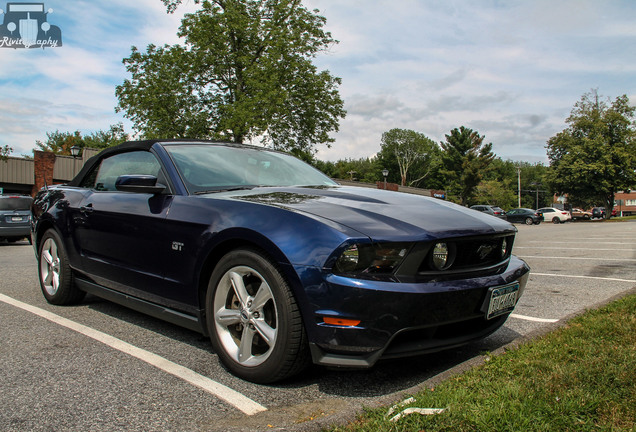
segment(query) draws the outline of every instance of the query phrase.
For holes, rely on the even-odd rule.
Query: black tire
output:
[[[561,222],[559,218],[558,217],[554,217],[552,220],[553,223],[556,224],[560,224]]]
[[[527,217],[525,220],[525,224],[530,226],[534,224],[534,222],[532,218],[531,217]]]
[[[258,251],[238,249],[229,253],[221,259],[211,275],[206,296],[206,307],[207,325],[213,347],[223,364],[239,377],[257,383],[270,383],[293,376],[306,368],[310,359],[307,339],[298,307],[288,284],[276,267]]]
[[[85,293],[77,288],[74,283],[73,276],[62,240],[55,230],[49,229],[43,236],[39,244],[38,253],[38,273],[41,288],[44,296],[49,303],[57,305],[65,305],[78,303],[84,298]]]

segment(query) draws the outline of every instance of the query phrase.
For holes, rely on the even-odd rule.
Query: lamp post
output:
[[[384,177],[384,188],[386,191],[387,187],[387,177],[389,173],[388,169],[384,169],[382,170],[382,174]]]
[[[517,166],[518,182],[518,207],[521,207],[521,189],[520,177],[521,167],[519,166]]]
[[[73,170],[73,175],[74,177],[77,173],[76,164],[76,158],[78,157],[81,150],[81,147],[75,145],[70,148],[70,150],[71,154],[74,159]]]

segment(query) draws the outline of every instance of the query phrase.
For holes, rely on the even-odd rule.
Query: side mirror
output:
[[[162,193],[167,187],[161,183],[157,183],[157,177],[150,175],[123,175],[116,178],[115,186],[118,191],[126,192],[145,193],[153,194],[153,195]]]

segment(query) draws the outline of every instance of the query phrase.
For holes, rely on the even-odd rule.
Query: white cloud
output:
[[[344,79],[340,91],[349,115],[342,122],[331,150],[321,146],[318,156],[327,159],[370,157],[379,150],[382,133],[396,127],[418,130],[438,142],[452,129],[463,125],[478,130],[501,157],[545,161],[545,141],[564,127],[564,121],[574,103],[592,87],[611,99],[626,93],[635,102],[636,42],[636,3],[630,0],[599,2],[592,0],[481,1],[453,0],[441,2],[370,0],[304,0],[308,8],[318,8],[327,19],[327,28],[341,43],[317,58],[317,65]],[[45,4],[56,9],[48,20],[62,29],[64,47],[42,50],[0,50],[0,144],[12,145],[18,154],[30,152],[36,139],[44,139],[47,131],[93,131],[123,120],[123,115],[114,113],[114,88],[128,76],[120,60],[129,55],[132,44],[143,50],[150,42],[157,45],[178,43],[176,33],[183,13],[195,11],[192,0],[181,6],[174,15],[167,14],[160,0],[114,0],[108,3],[83,0],[64,2],[51,0]]]

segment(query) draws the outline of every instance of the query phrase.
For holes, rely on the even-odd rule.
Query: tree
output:
[[[44,142],[37,140],[36,145],[39,150],[51,152],[62,155],[71,155],[71,147],[76,146],[82,148],[86,147],[99,149],[113,146],[128,140],[129,136],[125,132],[122,122],[111,126],[107,131],[100,130],[83,137],[81,131],[69,132],[61,132],[57,130],[54,132],[46,132],[47,140]]]
[[[508,210],[517,207],[518,200],[512,189],[510,180],[499,181],[495,180],[484,180],[477,186],[475,198],[479,203],[497,206]]]
[[[628,98],[624,95],[617,98],[612,102],[602,100],[595,91],[583,95],[580,101],[576,103],[567,120],[568,127],[549,139],[547,143],[547,151],[550,162],[549,185],[554,192],[561,194],[568,194],[568,200],[575,205],[584,204],[591,205],[600,201],[610,212],[614,205],[614,194],[621,190],[628,190],[636,185],[636,136],[634,119],[635,107],[630,106]]]
[[[47,139],[44,143],[39,140],[36,140],[36,146],[42,151],[51,152],[62,155],[71,155],[71,147],[75,146],[84,147],[85,145],[80,131],[70,132],[61,132],[57,130],[54,132],[46,132]]]
[[[101,149],[117,145],[129,140],[129,135],[125,132],[123,124],[121,122],[114,125],[111,125],[107,131],[100,130],[84,137],[85,147]]]
[[[5,146],[0,147],[0,161],[6,161],[11,153],[12,153],[13,149],[7,145],[3,145]]]
[[[410,186],[420,181],[430,174],[430,162],[439,151],[435,142],[425,136],[424,134],[411,130],[399,129],[395,128],[383,133],[381,143],[381,153],[384,159],[392,158],[396,161],[400,176],[401,185],[406,186],[408,181]],[[408,179],[409,173],[417,164],[420,164],[420,177],[413,179]]]
[[[482,179],[485,172],[495,157],[492,151],[492,143],[483,144],[484,136],[480,136],[477,131],[463,127],[452,129],[449,135],[445,135],[447,141],[440,143],[442,150],[443,173],[448,177],[450,192],[458,196],[462,205],[468,205],[475,194],[476,189]]]
[[[518,206],[519,182],[521,191],[521,202],[520,207],[529,208],[538,208],[550,205],[552,204],[551,195],[547,193],[546,183],[544,179],[547,167],[541,163],[534,164],[524,161],[503,160],[497,156],[489,166],[489,169],[484,173],[482,182],[475,198],[480,203],[491,203],[485,197],[492,196],[490,192],[483,195],[481,187],[484,183],[490,182],[497,182],[501,188],[503,186],[515,196],[514,202],[510,206],[498,204],[502,208],[510,208]],[[495,187],[495,183],[491,183],[488,188],[488,191]]]
[[[123,60],[132,77],[116,88],[118,100],[117,111],[123,111],[143,137],[207,138],[229,140],[239,143],[255,139],[282,150],[298,149],[305,153],[313,154],[316,144],[334,142],[329,133],[339,129],[339,119],[346,115],[337,89],[342,81],[327,71],[318,71],[311,60],[336,43],[329,32],[324,31],[325,18],[303,7],[300,0],[213,0],[201,2],[201,9],[183,19],[178,35],[185,39],[185,46],[178,45],[158,47],[150,44],[144,54],[133,46],[131,56]],[[164,0],[169,12],[178,6],[179,0]]]

